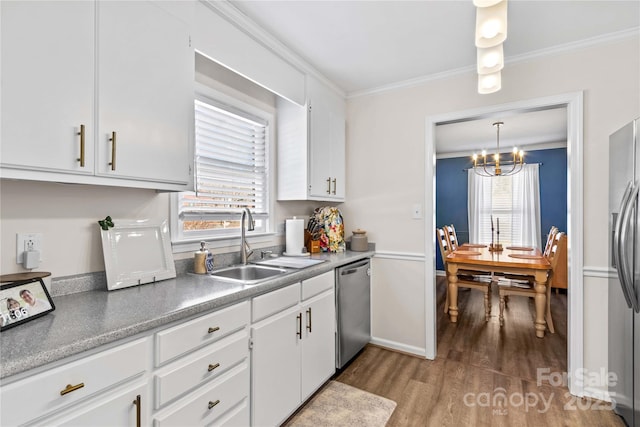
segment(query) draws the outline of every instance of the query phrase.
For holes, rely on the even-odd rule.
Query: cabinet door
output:
[[[344,101],[315,79],[309,77],[308,81],[309,109],[309,196],[315,198],[321,198],[325,200],[343,200],[345,191],[345,112]]]
[[[330,170],[331,151],[330,128],[331,113],[328,105],[325,99],[318,94],[310,102],[308,106],[309,110],[309,153],[310,157],[308,161],[309,167],[309,195],[313,197],[320,197],[324,199],[332,198],[332,178]]]
[[[307,398],[335,373],[335,295],[333,289],[315,297],[303,303],[304,332],[302,342],[302,384],[301,388],[303,401]]]
[[[346,136],[345,119],[343,114],[331,112],[330,123],[331,156],[330,163],[332,181],[331,196],[338,200],[345,200],[345,195],[346,170],[345,166],[346,146],[345,142]]]
[[[257,323],[252,326],[252,394],[251,399],[252,411],[252,425],[259,426],[271,426],[278,425],[286,419],[297,407],[301,403],[300,388],[300,340],[298,334],[300,330],[300,307],[296,306]]]
[[[68,416],[64,416],[56,420],[47,419],[43,425],[52,426],[76,426],[80,427],[89,426],[96,427],[123,426],[138,426],[149,425],[148,416],[151,405],[149,387],[147,383],[137,383],[117,392],[93,400],[87,405],[73,408]],[[138,410],[139,412],[139,423],[138,420]]]
[[[189,183],[190,150],[189,140],[192,126],[193,108],[194,54],[190,44],[188,27],[178,19],[151,2],[105,2],[98,4],[98,111],[99,123],[97,139],[98,160],[97,171],[98,175],[173,183]],[[115,148],[112,139],[114,131],[116,136]]]
[[[94,3],[89,1],[1,1],[0,5],[1,25],[1,148],[0,158],[3,167],[93,174],[94,152],[93,148],[94,62]],[[85,149],[84,168],[79,161],[81,148],[79,131],[82,124],[85,130]]]

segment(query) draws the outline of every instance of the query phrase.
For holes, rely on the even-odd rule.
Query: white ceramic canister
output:
[[[350,246],[352,251],[368,251],[368,239],[366,235],[366,230],[356,229],[358,230],[352,231],[353,235],[351,239],[351,244]]]

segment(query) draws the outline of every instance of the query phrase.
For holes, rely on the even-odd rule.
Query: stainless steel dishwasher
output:
[[[343,266],[336,269],[336,305],[337,325],[336,348],[336,365],[339,370],[356,355],[370,340],[371,335],[370,306],[370,260],[366,259]]]

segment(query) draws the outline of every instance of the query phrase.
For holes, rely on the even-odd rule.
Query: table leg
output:
[[[449,310],[450,320],[453,324],[457,322],[458,310],[457,304],[458,290],[457,282],[458,280],[457,276],[458,266],[455,264],[447,263],[448,279],[449,304]]]
[[[546,307],[546,301],[547,271],[535,271],[535,283],[534,288],[536,293],[535,296],[536,318],[535,322],[536,336],[539,338],[543,338],[545,333],[546,325],[545,319]]]

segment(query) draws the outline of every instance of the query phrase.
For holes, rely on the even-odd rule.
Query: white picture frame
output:
[[[102,244],[105,264],[105,268],[108,291],[170,279],[176,277],[175,267],[171,247],[169,228],[167,220],[157,222],[146,220],[114,220],[114,226],[106,230],[101,230]]]

